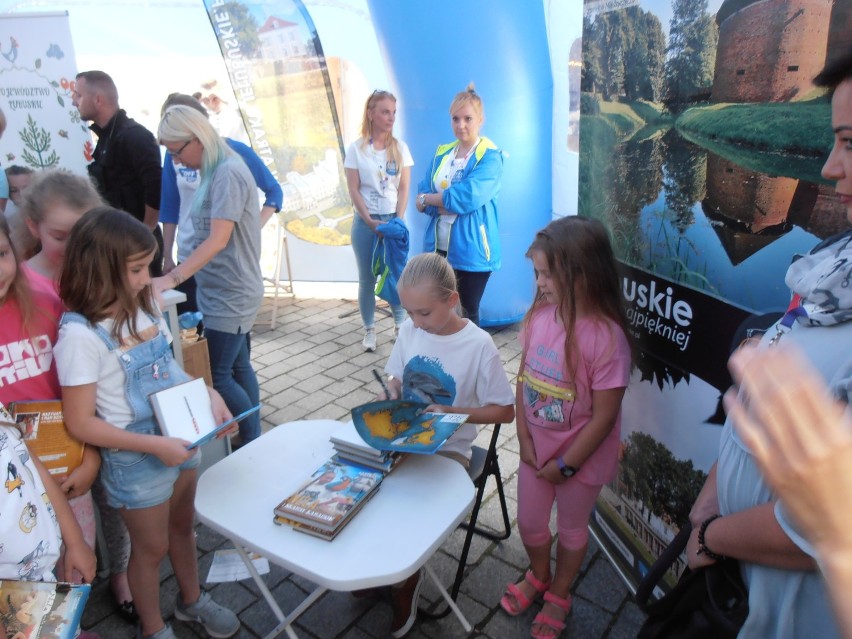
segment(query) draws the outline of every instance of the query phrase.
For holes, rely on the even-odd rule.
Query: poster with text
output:
[[[85,175],[85,167],[91,159],[92,144],[88,128],[71,102],[71,92],[77,71],[74,51],[66,13],[21,14],[0,14],[0,105],[7,119],[7,126],[0,143],[0,164],[4,168],[17,166],[36,171],[52,168],[63,168]]]
[[[845,211],[819,172],[832,142],[829,98],[811,83],[831,52],[849,49],[851,0],[601,0],[584,3],[581,95],[579,213],[605,222],[613,238],[632,335],[641,351],[624,401],[620,471],[616,480],[602,490],[592,527],[623,576],[635,585],[683,523],[716,457],[724,415],[720,400],[730,381],[725,364],[732,349],[754,329],[767,326],[785,310],[791,298],[783,277],[794,254],[806,252],[821,240],[846,227]],[[684,569],[681,563],[667,577],[669,587]]]

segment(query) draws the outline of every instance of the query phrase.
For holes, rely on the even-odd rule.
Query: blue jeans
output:
[[[250,333],[233,334],[210,329],[205,326],[204,335],[207,339],[214,388],[220,393],[232,414],[235,416],[259,404],[259,385],[250,360]],[[242,443],[248,443],[261,435],[260,417],[258,411],[240,421],[239,428]]]
[[[358,302],[363,324],[367,329],[375,325],[375,294],[376,278],[372,271],[372,256],[374,239],[376,235],[357,213],[355,213],[351,234],[351,240],[359,276]],[[394,322],[399,325],[406,317],[405,310],[400,306],[392,306]],[[392,215],[371,215],[374,220],[388,221],[396,216]]]

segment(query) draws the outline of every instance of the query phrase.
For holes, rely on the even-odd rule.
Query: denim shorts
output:
[[[100,478],[109,506],[116,508],[139,509],[153,507],[168,501],[172,496],[174,485],[181,471],[198,468],[201,461],[201,451],[197,449],[191,458],[179,466],[169,467],[153,454],[134,451],[101,449],[102,466],[100,472]]]

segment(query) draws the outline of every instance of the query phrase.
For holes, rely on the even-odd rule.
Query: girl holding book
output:
[[[50,298],[53,304],[60,304],[59,291],[59,278],[62,271],[67,240],[74,225],[87,211],[105,203],[88,178],[60,169],[38,172],[22,197],[21,212],[25,237],[13,238],[26,260],[20,266],[33,290]],[[107,505],[105,497],[97,482],[93,483],[100,465],[100,455],[95,447],[87,446],[82,468],[91,468],[92,472],[83,477],[89,480],[87,484],[76,479],[84,471],[78,468],[62,485],[69,497],[71,506],[84,532],[87,542],[94,548],[96,532],[93,502],[98,506],[110,573],[110,586],[121,615],[135,624],[137,620],[126,574],[130,550],[128,533],[119,513]],[[75,497],[79,490],[70,490],[76,484],[91,485],[93,489]],[[54,380],[55,391],[48,397],[59,398],[59,382]]]
[[[520,452],[518,479],[518,527],[531,564],[520,584],[510,584],[500,604],[513,617],[526,611],[539,594],[543,594],[545,604],[532,622],[532,639],[552,639],[561,633],[572,604],[570,588],[587,550],[590,512],[603,485],[615,478],[620,440],[621,403],[629,378],[631,355],[612,249],[605,227],[597,220],[571,216],[554,221],[537,234],[527,254],[535,268],[538,294],[525,319],[521,336],[523,351],[517,386],[517,427]],[[554,571],[551,567],[552,535],[549,524],[555,501],[558,538]]]
[[[63,308],[57,293],[33,285],[25,265],[17,263],[8,226],[4,218],[0,227],[4,266],[0,275],[0,348],[9,355],[4,374],[0,379],[0,402],[7,406],[13,402],[59,400],[60,391],[53,354],[53,348],[57,338],[57,327]],[[100,459],[96,450],[87,448],[84,452],[82,462],[68,474],[51,479],[70,502],[73,513],[82,531],[85,542],[94,550],[96,535],[93,503],[90,489],[98,474]],[[60,580],[80,582],[81,574],[64,574],[64,561],[57,565],[57,576]]]
[[[476,434],[475,424],[508,423],[514,419],[514,397],[497,349],[490,335],[468,319],[461,317],[455,273],[447,260],[437,253],[423,253],[408,261],[398,284],[399,297],[410,318],[402,324],[385,370],[390,376],[387,386],[389,398],[425,402],[430,412],[466,413],[470,417],[437,452],[468,467]],[[403,637],[414,624],[421,580],[418,572],[392,589],[394,613],[391,630],[392,637]]]
[[[67,427],[80,440],[99,447],[102,459],[101,480],[109,505],[120,510],[132,540],[127,576],[140,622],[140,638],[172,639],[175,633],[164,623],[160,609],[159,567],[168,552],[180,589],[174,615],[179,619],[200,622],[213,637],[230,637],[240,629],[236,614],[216,604],[199,586],[193,525],[195,488],[200,454],[186,449],[187,441],[161,435],[147,396],[190,379],[175,362],[170,349],[168,328],[154,301],[149,268],[158,247],[148,227],[122,211],[101,206],[88,212],[75,226],[68,241],[66,260],[75,267],[62,272],[59,292],[69,311],[63,317],[55,350]],[[210,399],[218,423],[231,417],[220,395],[210,388]]]

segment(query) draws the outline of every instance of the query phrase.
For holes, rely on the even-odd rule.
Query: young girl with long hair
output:
[[[63,270],[59,291],[68,310],[63,317],[55,350],[67,427],[80,440],[99,447],[102,459],[100,477],[109,505],[120,510],[132,540],[127,576],[140,622],[139,636],[171,639],[175,636],[160,614],[159,566],[168,552],[180,589],[175,611],[175,618],[200,622],[213,637],[228,637],[238,632],[240,624],[235,614],[215,603],[199,586],[193,525],[195,490],[200,453],[187,450],[188,441],[161,435],[148,399],[149,395],[190,379],[172,357],[167,326],[154,301],[149,268],[158,247],[148,227],[126,213],[106,206],[90,210],[75,226],[68,241],[66,261],[74,266]],[[221,397],[210,388],[212,406],[218,422],[231,417]]]
[[[197,285],[197,304],[204,317],[204,333],[208,344],[213,384],[234,414],[241,414],[259,403],[259,385],[250,358],[250,334],[263,298],[263,280],[260,268],[260,210],[254,178],[245,163],[216,132],[206,117],[192,107],[177,105],[166,109],[159,126],[158,137],[175,162],[200,172],[201,180],[192,202],[189,213],[194,230],[191,253],[166,275],[155,280],[154,287],[160,291],[178,286],[194,274]],[[257,412],[242,420],[239,428],[241,443],[247,443],[261,435],[260,416]]]
[[[57,561],[57,570],[70,581],[73,569],[79,571],[77,580],[91,581],[96,573],[92,539],[87,541],[66,500],[66,495],[79,495],[89,491],[81,475],[90,474],[89,485],[97,474],[98,466],[69,477],[60,487],[37,460],[28,454],[19,429],[2,427],[0,431],[0,453],[4,454],[2,466],[16,479],[0,492],[11,500],[0,507],[4,516],[0,522],[0,534],[4,547],[0,564],[0,579],[56,580],[52,572]],[[32,291],[17,262],[6,220],[0,215],[0,349],[10,358],[0,380],[0,402],[4,406],[16,401],[55,399],[59,397],[59,387],[52,353],[56,338],[58,319],[62,309],[58,302]],[[38,497],[30,501],[32,526],[20,527],[25,492]],[[51,500],[56,519],[39,507],[43,493]],[[32,553],[33,561],[21,560],[25,553]],[[64,540],[65,556],[60,558],[60,545]],[[58,536],[57,522],[63,537]]]
[[[589,517],[601,487],[615,477],[620,436],[620,407],[629,377],[631,359],[626,317],[621,303],[614,257],[606,229],[599,221],[578,217],[566,217],[553,222],[538,232],[527,253],[535,266],[538,294],[524,321],[521,337],[523,353],[516,394],[516,419],[521,461],[518,476],[518,527],[531,564],[522,582],[509,585],[500,605],[513,617],[527,610],[537,595],[544,593],[545,606],[532,622],[531,635],[534,639],[548,639],[560,635],[571,607],[570,588],[587,550]],[[556,501],[558,538],[555,570],[551,572],[551,533],[548,520]]]
[[[20,267],[33,290],[50,298],[54,304],[61,304],[59,296],[59,278],[63,267],[66,244],[74,225],[89,210],[105,203],[89,179],[62,169],[53,169],[37,173],[22,197],[21,206],[24,233],[15,239],[26,261]],[[83,464],[66,481],[66,485],[90,467],[93,472],[86,475],[86,485],[92,485],[92,495],[87,493],[74,497],[77,492],[64,485],[75,513],[87,539],[93,546],[95,541],[95,522],[92,501],[92,496],[99,509],[110,573],[111,589],[122,616],[135,622],[135,615],[126,575],[127,563],[130,551],[127,531],[118,512],[108,506],[98,484],[94,483],[100,463],[100,455],[95,447],[87,446]],[[55,397],[59,398],[59,385],[57,381]]]
[[[372,267],[372,256],[379,226],[395,218],[402,220],[408,201],[411,168],[413,160],[407,145],[392,134],[396,115],[396,97],[388,91],[376,90],[368,98],[364,107],[360,137],[347,148],[344,165],[349,193],[355,209],[351,238],[359,275],[359,308],[364,328],[363,348],[368,351],[376,350],[375,311],[375,295],[376,279]],[[396,333],[406,315],[401,305],[392,305]]]
[[[398,286],[401,301],[410,318],[403,323],[385,369],[390,376],[387,386],[391,398],[425,402],[430,405],[426,410],[469,414],[469,419],[437,452],[468,467],[477,430],[474,424],[509,423],[514,419],[513,394],[498,351],[490,335],[468,319],[462,318],[459,313],[459,296],[454,272],[447,260],[436,253],[423,253],[411,259],[403,271]],[[420,581],[419,572],[392,589],[394,612],[391,630],[392,637],[402,637],[412,626],[416,617]]]

